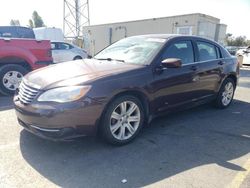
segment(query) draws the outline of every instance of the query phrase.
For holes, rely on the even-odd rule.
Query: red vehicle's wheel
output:
[[[13,65],[5,65],[0,67],[0,92],[5,95],[7,95],[14,94],[20,83],[23,77],[28,71],[24,68],[21,66],[11,64]]]

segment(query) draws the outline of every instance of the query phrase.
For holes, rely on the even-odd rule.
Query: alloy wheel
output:
[[[225,86],[224,92],[222,94],[222,104],[225,106],[229,105],[232,100],[234,92],[234,85],[230,82],[228,82]]]
[[[121,141],[126,140],[133,136],[137,130],[140,124],[141,118],[141,113],[139,108],[138,105],[131,101],[124,101],[118,105],[113,111],[111,114],[110,121],[110,129],[111,133],[116,139],[121,140]]]

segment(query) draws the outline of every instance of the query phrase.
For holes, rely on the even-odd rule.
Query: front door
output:
[[[169,45],[166,48],[162,54],[161,60],[168,58],[178,58],[182,60],[182,67],[178,68],[168,68],[161,71],[157,71],[154,76],[154,80],[152,84],[153,91],[155,94],[154,98],[154,102],[155,112],[160,112],[168,109],[174,107],[185,104],[192,101],[196,97],[197,93],[197,84],[199,80],[198,75],[199,71],[199,67],[195,62],[195,58],[193,44],[191,40],[185,40],[181,41],[174,41]]]

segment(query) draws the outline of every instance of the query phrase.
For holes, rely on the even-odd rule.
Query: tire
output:
[[[73,60],[77,60],[84,59],[80,56],[76,56],[76,58],[75,56]]]
[[[236,86],[236,84],[233,79],[229,78],[226,78],[222,84],[216,99],[215,102],[215,106],[218,108],[222,109],[226,108],[230,105],[233,100],[235,90]],[[230,88],[232,89],[229,89]]]
[[[124,145],[130,142],[137,136],[141,129],[144,123],[144,118],[145,116],[143,107],[139,99],[133,96],[125,95],[117,98],[112,101],[108,106],[104,113],[102,120],[103,120],[100,129],[102,136],[106,142],[107,142],[114,145]],[[123,111],[122,113],[122,108],[127,110]],[[133,107],[133,110],[130,108]],[[113,133],[112,131],[111,129],[113,129]]]
[[[0,93],[2,93],[4,95],[13,95],[18,87],[21,81],[23,76],[27,73],[28,73],[28,70],[27,70],[23,67],[19,65],[11,64],[7,65],[4,65],[0,67]]]

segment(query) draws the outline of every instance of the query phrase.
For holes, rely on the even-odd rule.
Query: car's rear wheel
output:
[[[23,77],[28,71],[24,68],[21,66],[11,64],[13,65],[5,65],[0,67],[0,93],[4,94],[5,95],[9,95],[14,94],[16,89],[18,88],[21,81]]]
[[[102,134],[104,139],[108,142],[112,144],[121,145],[126,144],[134,139],[139,132],[144,122],[144,112],[143,107],[141,103],[136,97],[130,96],[120,96],[122,97],[117,98],[110,103],[103,117],[103,121],[101,127],[101,132]]]
[[[231,103],[233,99],[234,95],[234,93],[236,85],[233,79],[229,78],[226,78],[221,86],[220,90],[217,96],[215,103],[216,107],[220,108],[224,108],[228,107]]]

